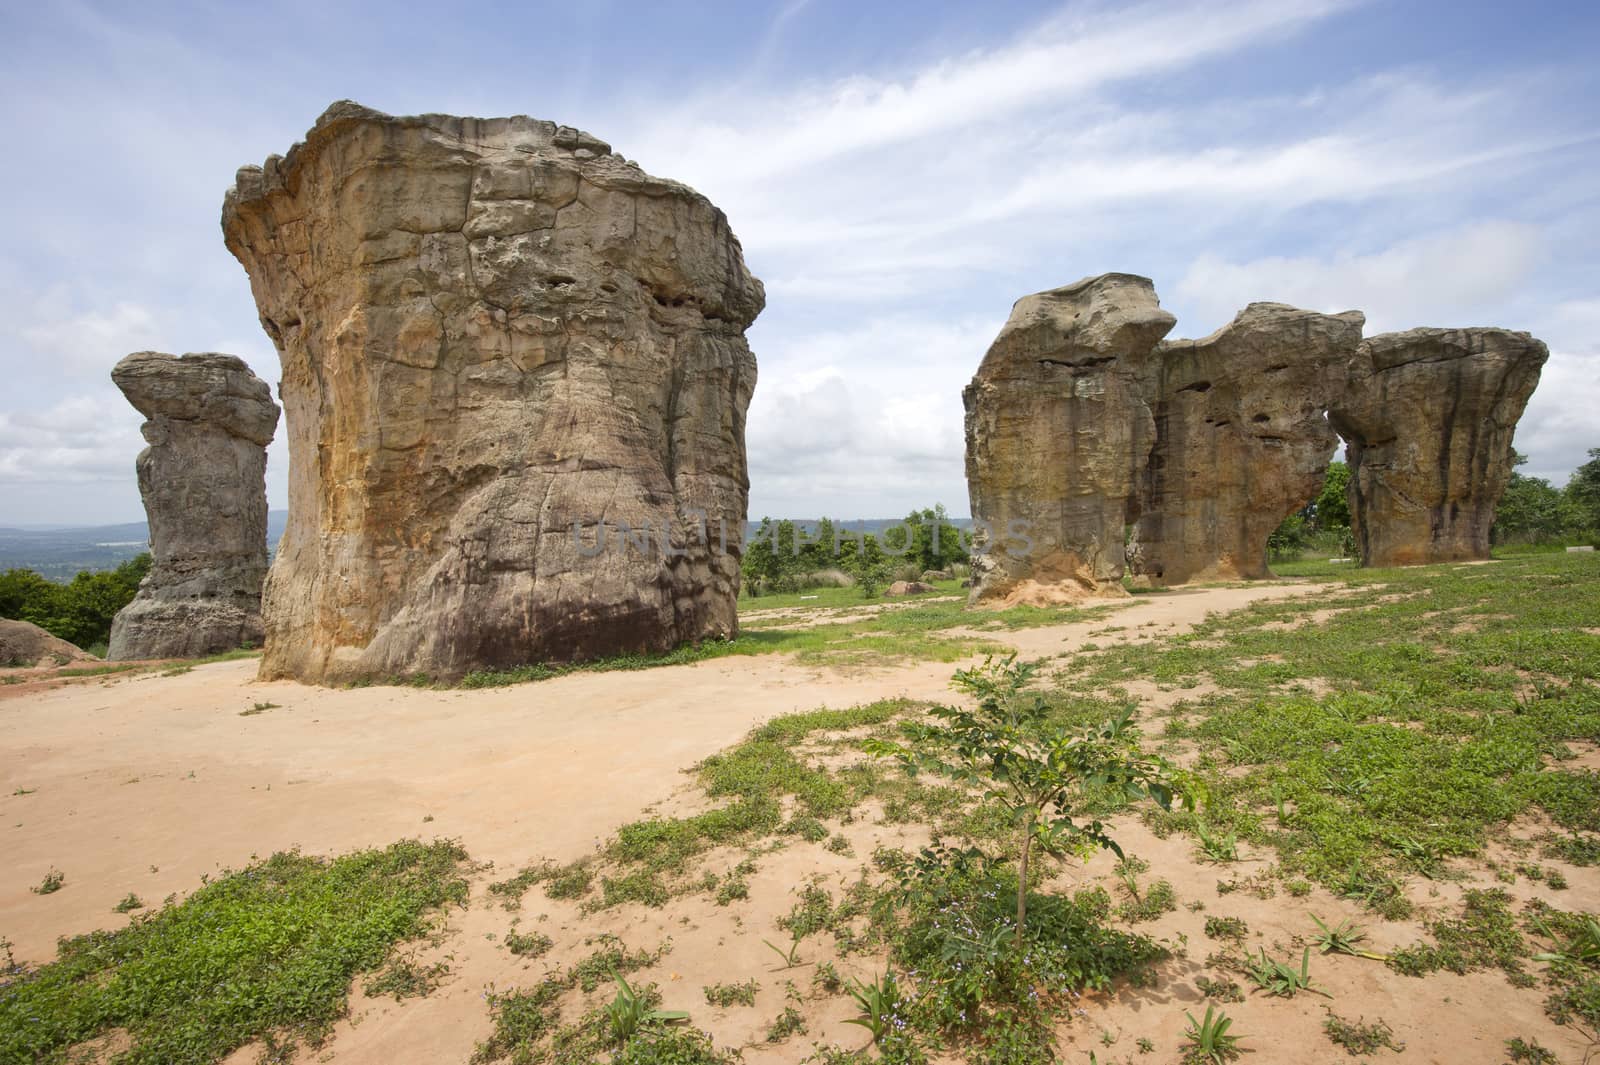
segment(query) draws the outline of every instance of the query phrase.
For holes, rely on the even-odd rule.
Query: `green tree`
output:
[[[876,537],[864,533],[859,544],[852,541],[844,545],[840,560],[866,598],[872,598],[878,595],[891,576],[893,559],[885,554]]]
[[[1322,489],[1314,502],[1313,510],[1315,525],[1319,531],[1324,531],[1348,528],[1352,525],[1347,493],[1351,470],[1345,462],[1336,460],[1331,463]]]
[[[901,523],[904,528],[892,527],[884,531],[884,543],[891,551],[900,552],[900,561],[914,565],[920,571],[943,569],[954,563],[968,560],[968,552],[962,541],[960,530],[953,525],[944,506],[941,502],[933,507],[911,511]],[[909,548],[907,542],[908,531],[911,538]]]
[[[1600,448],[1593,448],[1588,451],[1589,461],[1578,467],[1568,482],[1563,493],[1582,529],[1588,532],[1600,532]]]
[[[1287,517],[1269,537],[1267,546],[1270,557],[1277,559],[1292,558],[1305,548],[1307,541],[1307,522],[1302,512],[1297,512]]]
[[[114,615],[133,598],[151,565],[151,555],[144,553],[110,571],[81,571],[65,586],[49,581],[31,570],[15,569],[0,574],[0,617],[28,621],[77,646],[86,648],[108,641]]]
[[[1491,530],[1491,540],[1495,543],[1514,541],[1540,543],[1561,538],[1570,524],[1574,524],[1571,504],[1546,479],[1523,476],[1514,469],[1496,509],[1494,525]],[[1527,457],[1513,450],[1512,455],[1513,467],[1527,463]]]
[[[940,724],[911,724],[904,727],[908,744],[869,740],[867,750],[875,755],[895,757],[912,773],[927,770],[981,789],[983,801],[1000,806],[1011,816],[1017,835],[1019,858],[1015,942],[1022,945],[1027,913],[1027,890],[1030,858],[1034,848],[1051,855],[1107,849],[1123,854],[1100,820],[1083,821],[1076,807],[1111,790],[1132,799],[1148,797],[1167,810],[1178,792],[1176,773],[1162,761],[1143,758],[1130,722],[1133,706],[1095,727],[1074,733],[1052,722],[1051,707],[1041,695],[1027,692],[1039,663],[1017,664],[1015,655],[955,674],[953,686],[975,698],[974,707],[940,706],[929,712]],[[1182,799],[1192,809],[1192,794],[1186,788]]]

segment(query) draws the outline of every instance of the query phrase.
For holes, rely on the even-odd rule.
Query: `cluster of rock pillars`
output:
[[[261,321],[279,353],[289,456],[289,524],[268,571],[264,464],[279,417],[268,386],[232,355],[135,353],[117,365],[112,378],[147,419],[137,467],[155,563],[137,598],[115,619],[113,658],[187,657],[260,642],[262,677],[332,682],[422,673],[448,680],[473,670],[670,648],[688,641],[734,635],[747,491],[745,420],[757,369],[744,335],[766,298],[721,210],[686,185],[650,176],[589,133],[528,118],[393,117],[341,101],[288,153],[242,169],[222,208],[224,242],[247,271]],[[965,393],[967,475],[980,548],[972,597],[980,602],[1056,601],[1121,592],[1125,573],[1153,584],[1267,576],[1266,541],[1278,524],[1319,492],[1340,436],[1349,446],[1351,507],[1363,564],[1388,565],[1486,557],[1494,506],[1509,477],[1512,434],[1548,353],[1537,339],[1500,329],[1421,329],[1363,339],[1361,313],[1325,314],[1257,302],[1204,340],[1164,340],[1175,323],[1145,277],[1109,273],[1019,300]]]

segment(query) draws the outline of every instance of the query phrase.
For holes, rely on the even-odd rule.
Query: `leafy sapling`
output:
[[[1015,941],[1021,945],[1026,924],[1029,865],[1035,847],[1046,854],[1087,853],[1103,847],[1123,856],[1100,820],[1079,821],[1074,806],[1089,793],[1114,788],[1131,799],[1149,798],[1169,811],[1176,796],[1192,810],[1192,790],[1185,787],[1180,795],[1175,772],[1163,761],[1143,758],[1131,727],[1132,707],[1094,727],[1075,732],[1052,723],[1050,707],[1040,694],[1027,692],[1039,663],[1018,663],[1014,654],[955,674],[953,686],[973,697],[974,706],[939,706],[929,712],[939,723],[905,725],[906,744],[877,739],[867,741],[866,750],[880,757],[895,757],[912,773],[926,770],[981,789],[982,801],[1001,806],[1010,816],[1017,832],[1019,855]]]

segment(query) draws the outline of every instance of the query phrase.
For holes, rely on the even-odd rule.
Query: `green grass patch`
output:
[[[394,944],[424,934],[432,912],[448,903],[466,901],[465,854],[454,841],[405,841],[380,850],[366,850],[327,861],[287,851],[207,884],[187,899],[138,916],[122,931],[91,933],[61,941],[56,961],[9,978],[0,989],[0,1062],[57,1060],[67,1049],[118,1028],[126,1030],[133,1044],[119,1061],[171,1065],[210,1063],[257,1038],[318,1041],[344,1012],[352,976],[381,966]]]
[[[1568,743],[1600,740],[1600,558],[1542,553],[1479,566],[1444,566],[1382,571],[1319,563],[1338,590],[1308,599],[1259,603],[1234,614],[1210,618],[1185,635],[1074,657],[1064,694],[1088,701],[1128,680],[1149,679],[1178,691],[1207,681],[1222,690],[1174,709],[1164,728],[1166,745],[1196,749],[1194,767],[1210,791],[1207,830],[1277,850],[1284,873],[1304,876],[1394,916],[1405,915],[1404,879],[1447,876],[1449,859],[1481,855],[1488,838],[1528,810],[1541,810],[1572,836],[1549,845],[1581,856],[1600,827],[1600,773],[1563,766],[1573,753]],[[1193,815],[1157,815],[1160,829],[1199,829]]]

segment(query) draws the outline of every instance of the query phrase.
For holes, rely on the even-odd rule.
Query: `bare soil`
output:
[[[303,1049],[298,1060],[342,1063],[465,1062],[492,1026],[485,988],[524,986],[590,952],[585,939],[609,931],[637,950],[671,941],[671,951],[635,982],[659,982],[668,1008],[688,1009],[720,1045],[741,1047],[750,1063],[798,1062],[819,1042],[858,1046],[866,1041],[847,998],[810,993],[815,963],[833,960],[842,974],[869,977],[883,970],[882,957],[835,956],[826,935],[804,942],[801,966],[784,972],[763,938],[783,939],[775,924],[810,877],[840,894],[878,845],[917,847],[923,830],[868,815],[842,828],[853,857],[798,842],[760,857],[747,900],[723,907],[704,894],[679,898],[660,910],[631,904],[591,916],[534,888],[514,915],[486,894],[486,885],[542,858],[566,862],[590,853],[618,827],[650,808],[695,804],[683,771],[777,714],[891,697],[945,698],[952,666],[933,662],[845,673],[798,666],[784,655],[726,658],[635,672],[581,673],[535,684],[468,692],[379,687],[339,690],[256,680],[254,660],[221,662],[176,675],[127,675],[40,690],[31,685],[0,686],[0,932],[14,941],[19,962],[50,961],[57,937],[124,923],[111,907],[130,890],[150,901],[195,889],[200,878],[285,848],[332,854],[412,836],[458,837],[474,859],[494,866],[476,874],[471,907],[452,913],[438,942],[410,947],[423,962],[448,959],[452,975],[430,996],[398,1002],[352,993],[350,1015],[321,1050]],[[1207,971],[1206,916],[1240,916],[1250,925],[1249,945],[1298,956],[1313,912],[1331,922],[1349,916],[1368,927],[1376,951],[1416,940],[1417,923],[1387,924],[1317,890],[1304,899],[1217,893],[1217,881],[1249,875],[1250,862],[1224,870],[1200,861],[1187,838],[1157,839],[1136,821],[1124,820],[1113,834],[1175,887],[1183,908],[1142,929],[1182,947],[1153,987],[1085,997],[1082,1015],[1060,1034],[1066,1061],[1177,1060],[1186,1010],[1205,1010],[1194,979]],[[1409,979],[1363,958],[1313,958],[1313,973],[1340,1017],[1387,1021],[1407,1044],[1404,1064],[1499,1065],[1508,1035],[1536,1038],[1567,1061],[1583,1057],[1577,1038],[1543,1018],[1541,990],[1514,990],[1499,973]],[[1182,633],[1207,616],[1266,599],[1325,594],[1317,585],[1274,583],[1187,590],[1119,600],[1111,617],[1045,628],[981,632],[1029,657]],[[1227,1008],[1258,1064],[1349,1060],[1322,1035],[1323,999],[1251,997]],[[1565,909],[1600,910],[1600,879],[1590,870],[1563,867],[1572,888],[1548,899]],[[785,1006],[786,980],[798,990],[809,1031],[778,1044],[765,1043],[766,1028]],[[762,985],[755,1007],[711,1008],[701,987],[754,978]],[[500,945],[513,923],[556,940],[549,955],[525,962]],[[1063,873],[1063,883],[1110,882],[1111,857]],[[46,896],[30,893],[52,867],[65,873],[64,889]],[[1139,1037],[1154,1040],[1155,1056],[1137,1055]],[[731,853],[707,859],[714,870],[739,860]],[[253,1062],[257,1050],[244,1047],[230,1061]]]

